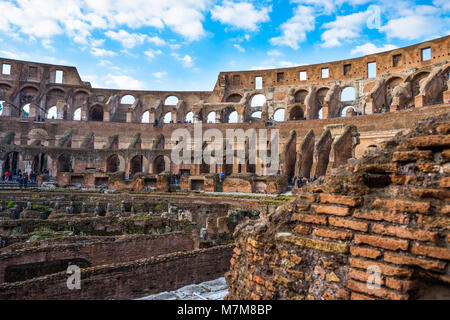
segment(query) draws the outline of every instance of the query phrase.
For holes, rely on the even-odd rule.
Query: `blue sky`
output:
[[[272,1],[154,0],[28,0],[0,1],[0,57],[76,66],[83,80],[91,82],[94,87],[158,90],[212,90],[220,71],[259,69],[293,66],[345,59],[404,46],[450,34],[450,0],[425,1],[311,0]]]

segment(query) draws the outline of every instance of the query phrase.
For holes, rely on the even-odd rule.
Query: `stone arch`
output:
[[[6,100],[7,93],[11,90],[12,87],[9,84],[5,83],[0,83],[0,100]]]
[[[33,159],[32,166],[32,171],[36,173],[41,173],[46,169],[48,169],[48,155],[44,153],[40,153],[36,155],[35,155]]]
[[[305,104],[305,100],[308,94],[308,91],[305,89],[301,89],[297,91],[296,91],[294,95],[294,99],[295,103]]]
[[[340,101],[343,102],[354,102],[354,101],[356,98],[356,91],[354,87],[350,86],[346,86],[341,89],[340,97]]]
[[[189,112],[185,115],[184,121],[189,123],[193,123],[194,121],[194,113],[191,111]]]
[[[280,122],[285,121],[286,114],[285,109],[286,108],[279,108],[277,109],[276,109],[273,115],[273,120]]]
[[[58,101],[64,100],[65,103],[65,97],[66,93],[64,89],[57,87],[55,88],[53,88],[47,91],[46,98],[46,109],[57,105]]]
[[[299,170],[300,176],[304,177],[309,179],[311,174],[311,170],[313,163],[314,148],[315,140],[315,135],[313,130],[310,130],[305,137],[300,147],[299,162]]]
[[[77,121],[81,121],[82,119],[82,108],[80,107],[76,109],[73,114],[73,120]]]
[[[164,99],[164,105],[169,106],[176,106],[178,104],[179,100],[178,96],[170,95],[168,96]]]
[[[136,99],[133,95],[129,94],[126,94],[122,96],[120,100],[120,104],[125,105],[132,105],[134,104]]]
[[[250,105],[252,107],[262,107],[266,102],[266,97],[262,94],[256,94],[251,98]]]
[[[142,155],[135,155],[130,161],[129,167],[130,167],[131,174],[134,176],[137,172],[138,173],[144,172],[144,156]]]
[[[331,133],[328,128],[321,136],[318,141],[315,147],[314,154],[316,165],[315,172],[315,176],[318,177],[326,175],[327,170],[329,162],[329,158],[333,141]]]
[[[172,121],[172,112],[170,111],[168,112],[166,112],[163,117],[162,122],[166,124],[172,123],[173,119]]]
[[[397,76],[393,76],[386,81],[385,86],[385,95],[386,107],[388,107],[392,105],[393,97],[393,90],[399,85],[403,83],[403,79],[402,78]]]
[[[296,131],[291,131],[289,140],[287,144],[286,145],[284,155],[284,168],[283,173],[289,178],[289,182],[295,175],[295,170],[297,153],[296,152],[296,140],[297,136]]]
[[[147,110],[144,112],[143,113],[141,117],[141,123],[150,123],[150,112],[151,111]]]
[[[241,101],[242,97],[243,96],[237,93],[234,93],[230,94],[225,100],[224,98],[224,102],[228,102],[239,103]]]
[[[19,153],[17,152],[10,152],[6,154],[4,163],[3,172],[7,172],[8,170],[11,174],[15,175],[18,173],[19,167]]]
[[[46,114],[46,118],[49,119],[57,119],[58,117],[58,111],[57,106],[53,106],[49,108],[48,109]]]
[[[228,106],[222,110],[221,115],[222,123],[237,123],[238,117],[238,116],[237,112],[235,108],[231,106]],[[232,119],[232,115],[233,113],[233,117]],[[231,120],[233,121],[230,121]]]
[[[260,111],[255,111],[257,112],[253,112],[251,115],[252,119],[253,118],[261,119],[262,117],[262,112]]]
[[[343,117],[350,117],[355,115],[356,113],[356,108],[353,106],[347,106],[341,109],[340,116]]]
[[[304,118],[304,112],[301,106],[299,105],[294,105],[289,109],[288,118],[290,120],[303,120]]]
[[[419,95],[420,93],[420,85],[421,81],[425,79],[429,76],[430,72],[425,71],[421,71],[419,72],[418,72],[411,77],[411,87],[413,99],[414,99],[414,97]]]
[[[153,162],[153,172],[154,174],[158,174],[166,172],[170,172],[170,159],[166,156],[160,155],[156,157]]]
[[[120,164],[120,160],[117,154],[116,154],[109,156],[106,161],[106,172],[109,173],[113,173],[119,171]]]
[[[57,171],[58,173],[63,172],[72,172],[72,158],[70,154],[68,153],[62,153],[57,159]]]
[[[207,123],[216,123],[216,112],[214,111],[212,111],[208,113],[207,118]]]
[[[88,120],[91,121],[103,121],[103,115],[104,115],[102,106],[98,104],[94,104],[96,105],[91,106],[88,113]]]
[[[32,104],[28,103],[26,104],[21,108],[21,112],[20,116],[24,118],[28,118],[31,110],[31,105]]]
[[[31,130],[30,130],[28,134],[28,144],[32,144],[36,141],[40,141],[42,145],[47,145],[48,140],[49,136],[46,130],[38,128],[36,128]]]
[[[73,108],[76,109],[83,106],[88,102],[89,94],[87,91],[83,90],[78,90],[74,93],[73,98]]]
[[[324,104],[325,100],[325,98],[329,90],[330,89],[326,87],[322,87],[316,92],[315,105],[313,110],[312,110],[310,119],[318,119],[319,117],[319,112],[322,108]]]
[[[26,85],[20,90],[19,97],[19,103],[22,108],[24,105],[32,103],[38,95],[39,91],[39,88],[31,85]],[[21,114],[21,109],[20,112]]]

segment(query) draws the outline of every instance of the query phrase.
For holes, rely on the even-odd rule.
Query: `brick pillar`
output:
[[[421,95],[419,95],[414,98],[414,103],[415,107],[423,107],[425,104],[425,96]]]

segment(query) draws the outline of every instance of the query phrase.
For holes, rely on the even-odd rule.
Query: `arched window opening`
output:
[[[135,98],[131,95],[127,95],[123,96],[120,103],[122,104],[129,105],[130,105],[134,104],[135,100]]]
[[[321,107],[320,110],[318,112],[318,119],[323,119],[323,110]]]
[[[304,118],[304,116],[302,108],[299,106],[294,106],[290,111],[289,116],[289,120],[303,120]]]
[[[156,174],[159,174],[165,172],[166,170],[166,162],[164,158],[165,157],[161,155],[155,158],[153,166],[155,175]]]
[[[51,107],[47,112],[47,119],[57,119],[57,107],[55,106]]]
[[[172,114],[173,113],[170,112],[166,113],[164,117],[163,122],[167,124],[172,122]]]
[[[233,111],[233,113],[232,111],[228,117],[228,123],[237,123],[238,121],[238,115],[237,111]]]
[[[107,173],[113,173],[119,171],[120,165],[120,160],[118,156],[119,155],[111,155],[107,160]]]
[[[30,104],[27,104],[22,108],[21,117],[28,118],[30,111]]]
[[[341,117],[346,117],[353,116],[356,112],[355,108],[352,106],[348,106],[344,108],[343,109],[341,112]]]
[[[103,121],[103,111],[102,107],[97,105],[97,106],[92,107],[89,113],[89,120],[92,121]]]
[[[145,111],[142,116],[141,119],[141,123],[150,123],[150,113],[149,111]]]
[[[261,119],[262,115],[262,113],[263,112],[260,111],[252,113],[251,117],[253,118],[257,118]]]
[[[72,160],[70,154],[63,154],[61,155],[60,155],[57,161],[57,168],[58,172],[71,172],[72,170]]]
[[[186,113],[185,122],[189,123],[193,123],[194,119],[194,114],[193,112],[189,112],[187,115]]]
[[[81,108],[77,108],[79,109],[76,109],[74,113],[73,120],[78,121],[82,120],[81,119]]]
[[[266,101],[266,97],[265,96],[261,94],[258,94],[254,96],[251,101],[251,107],[262,107]]]
[[[167,97],[164,103],[164,105],[172,106],[176,106],[178,103],[179,99],[175,96],[170,96],[168,97]]]
[[[141,155],[136,155],[138,156],[133,157],[130,163],[130,170],[133,176],[137,173],[143,172],[143,156]]]
[[[241,101],[242,97],[240,94],[231,94],[226,100],[226,102],[230,102],[239,103]]]
[[[352,87],[345,87],[341,92],[341,97],[340,101],[343,102],[354,101],[355,99],[355,89]]]
[[[213,110],[213,112],[210,112],[207,117],[207,123],[216,123],[216,114]]]
[[[274,120],[278,122],[281,122],[285,120],[285,109],[278,109],[274,114]]]
[[[3,112],[3,104],[6,102],[4,101],[0,101],[0,116],[2,116]]]

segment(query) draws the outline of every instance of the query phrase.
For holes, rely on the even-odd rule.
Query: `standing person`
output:
[[[221,182],[223,183],[225,178],[225,174],[223,172],[220,174]]]
[[[8,170],[5,174],[5,181],[8,182],[9,182],[10,177],[10,173]]]
[[[28,187],[28,175],[25,173],[23,176],[23,185],[25,189]]]
[[[18,184],[18,186],[21,190],[22,189],[23,183],[23,178],[21,172],[18,176],[17,180]]]

